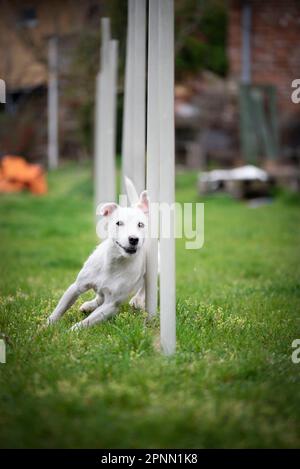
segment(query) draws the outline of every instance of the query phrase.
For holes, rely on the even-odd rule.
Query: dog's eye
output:
[[[143,224],[145,223],[139,222],[138,225],[139,228],[144,228],[145,225]]]
[[[116,224],[118,226],[122,226],[125,224],[121,221],[117,221]]]

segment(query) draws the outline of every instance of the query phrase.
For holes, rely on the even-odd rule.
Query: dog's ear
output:
[[[145,214],[148,214],[149,210],[149,203],[148,194],[146,190],[140,194],[139,201],[137,204],[137,207],[141,209]]]
[[[101,216],[106,217],[110,216],[118,207],[118,205],[117,204],[112,202],[113,203],[105,203],[98,206],[96,214]]]
[[[107,238],[108,234],[108,230],[110,218],[109,218],[112,214],[119,206],[115,203],[111,202],[113,203],[105,203],[99,204],[96,211],[96,215],[100,215],[100,219],[97,223],[96,231],[99,238],[103,240]]]

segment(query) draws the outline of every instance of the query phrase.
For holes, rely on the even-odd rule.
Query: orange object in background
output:
[[[45,194],[48,190],[47,183],[44,171],[40,165],[28,163],[24,158],[16,156],[6,156],[1,160],[0,171],[0,192],[5,193],[19,192],[25,189],[29,189],[34,194]]]

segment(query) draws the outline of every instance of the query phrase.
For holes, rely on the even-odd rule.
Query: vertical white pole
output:
[[[145,188],[145,127],[146,99],[146,71],[145,67],[146,63],[146,0],[135,0],[135,14],[134,27],[135,31],[134,58],[133,111],[133,181],[139,194]]]
[[[107,79],[107,75],[109,64],[109,52],[110,30],[110,22],[108,18],[101,18],[101,43],[100,70],[96,79],[96,104],[95,127],[95,197],[95,202],[96,208],[99,203],[107,201],[106,195],[107,189],[106,178],[104,177],[105,169],[105,160],[104,156],[106,152],[106,126],[107,102],[107,91],[106,87]]]
[[[0,103],[5,104],[6,102],[6,85],[4,80],[2,79],[0,79]]]
[[[241,77],[241,82],[245,84],[251,84],[251,14],[252,12],[250,3],[243,3],[242,8],[242,55],[241,60],[242,64]]]
[[[160,137],[159,128],[159,82],[158,71],[159,49],[159,0],[150,0],[149,5],[148,42],[148,82],[147,105],[147,173],[146,177],[148,194],[151,201],[149,219],[149,231],[158,225],[158,215],[157,204],[159,201],[159,175],[160,153],[160,146],[159,141]],[[157,313],[158,266],[158,243],[157,236],[153,237],[153,229],[152,236],[148,238],[147,253],[146,282],[146,310],[151,317]]]
[[[127,176],[133,179],[132,150],[133,145],[132,144],[133,139],[132,136],[132,124],[133,126],[132,111],[133,107],[132,103],[134,90],[133,89],[134,49],[134,27],[133,22],[135,14],[135,0],[128,0],[127,34],[125,75],[124,98],[123,121],[122,152],[122,182],[123,192],[125,192],[124,180],[124,176]]]
[[[170,207],[175,201],[175,172],[174,149],[174,9],[173,0],[164,0],[159,2],[159,93],[159,98],[160,110],[159,114],[160,130],[160,202],[168,203]],[[160,235],[160,314],[161,344],[163,352],[168,355],[174,353],[176,345],[176,295],[175,270],[174,209],[171,217],[170,236],[167,238]]]
[[[124,114],[122,158],[123,156],[123,185],[125,175],[132,179],[138,192],[145,188],[145,77],[146,39],[146,0],[129,0],[128,5],[127,59],[126,61],[125,84]]]
[[[102,177],[102,180],[106,179],[106,200],[111,201],[116,201],[116,131],[116,99],[117,77],[117,65],[118,41],[112,40],[109,44],[109,61],[107,77],[107,96],[108,106],[106,119],[106,131],[107,135],[106,154],[103,154],[104,161],[106,165],[105,172]]]
[[[168,238],[164,237],[160,228],[160,255],[161,261],[160,286],[161,342],[163,352],[168,355],[174,353],[176,344],[176,297],[175,274],[174,204],[175,198],[174,138],[174,12],[173,0],[150,0],[149,5],[148,66],[147,153],[147,185],[151,203],[156,202],[166,203],[173,208]],[[132,179],[138,190],[143,189],[145,156],[144,148],[145,134],[145,70],[145,19],[146,5],[144,0],[129,0],[128,11],[128,23],[123,132],[123,173]],[[156,237],[149,239],[147,258],[146,300],[148,312],[153,315],[157,308],[157,265],[158,243]],[[151,205],[150,212],[150,223],[157,222],[157,211]]]
[[[56,36],[54,36],[49,39],[48,48],[48,165],[50,169],[55,169],[58,165],[58,40]]]
[[[102,38],[101,53],[101,69],[97,76],[96,83],[96,102],[95,125],[95,200],[96,206],[100,203],[110,201],[116,200],[115,175],[115,136],[116,114],[116,90],[117,68],[117,54],[118,46],[117,41],[110,41],[110,23],[108,18],[102,18],[101,23]]]
[[[101,199],[101,142],[102,138],[101,131],[101,94],[102,80],[101,72],[99,72],[96,77],[96,86],[95,107],[94,130],[94,189],[95,209],[96,209]]]

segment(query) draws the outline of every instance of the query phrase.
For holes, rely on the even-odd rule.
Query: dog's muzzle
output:
[[[131,255],[136,253],[137,249],[136,245],[134,246],[125,247],[121,245],[117,240],[116,243],[116,244],[124,250],[127,254],[131,254]]]
[[[139,240],[139,239],[140,238],[131,236],[127,239],[129,240],[129,244],[132,246],[136,246],[138,244]]]

